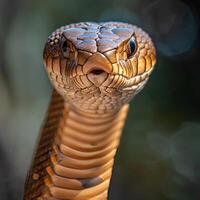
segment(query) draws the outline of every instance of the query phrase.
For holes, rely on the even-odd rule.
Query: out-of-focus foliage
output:
[[[47,37],[54,29],[66,24],[82,21],[123,21],[138,25],[145,29],[152,37],[157,47],[158,61],[154,71],[145,89],[133,100],[118,153],[111,186],[111,199],[118,200],[126,199],[147,200],[195,200],[200,198],[200,113],[200,94],[199,90],[200,80],[199,54],[200,48],[199,28],[198,1],[162,0],[109,0],[51,0],[43,1],[37,0],[33,1],[29,0],[1,0],[0,5],[0,135],[0,157],[1,161],[0,170],[0,200],[18,200],[22,198],[23,185],[41,123],[47,107],[51,89],[47,77],[43,68],[42,57],[43,46]]]

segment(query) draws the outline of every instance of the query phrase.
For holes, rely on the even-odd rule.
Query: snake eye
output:
[[[67,50],[67,42],[65,40],[62,45],[62,51],[65,53]]]
[[[61,46],[62,52],[64,57],[68,58],[69,54],[69,48],[66,40],[64,40]]]
[[[135,53],[136,47],[136,43],[134,37],[132,37],[129,42],[128,53],[129,56],[133,55]]]

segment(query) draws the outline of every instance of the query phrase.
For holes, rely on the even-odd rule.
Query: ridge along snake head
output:
[[[80,109],[90,113],[97,113],[101,114],[115,111],[120,109],[122,105],[129,103],[132,98],[143,88],[149,77],[152,71],[156,61],[156,55],[154,46],[148,34],[138,27],[125,23],[112,22],[100,23],[88,23],[86,22],[64,26],[53,32],[46,43],[44,51],[44,63],[50,79],[57,91],[71,104]]]

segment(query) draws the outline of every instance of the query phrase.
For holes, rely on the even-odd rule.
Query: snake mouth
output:
[[[86,74],[92,74],[97,76],[103,74],[104,73],[108,73],[102,68],[104,67],[98,66],[93,66],[89,69],[91,70],[88,70]]]
[[[96,68],[98,69],[92,69],[94,70],[90,71],[90,73],[95,75],[99,75],[105,72],[104,70],[100,69]]]

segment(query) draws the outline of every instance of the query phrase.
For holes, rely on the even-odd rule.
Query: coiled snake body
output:
[[[85,22],[62,27],[57,30],[49,37],[44,50],[44,63],[49,77],[55,89],[54,89],[45,122],[41,131],[40,139],[36,150],[34,159],[25,184],[24,200],[54,200],[58,199],[67,200],[73,199],[78,200],[103,200],[107,199],[109,185],[116,151],[119,143],[122,130],[128,110],[128,104],[133,97],[141,90],[146,83],[156,61],[155,53],[155,49],[149,36],[143,31],[135,26],[129,24],[116,22],[96,23]]]

